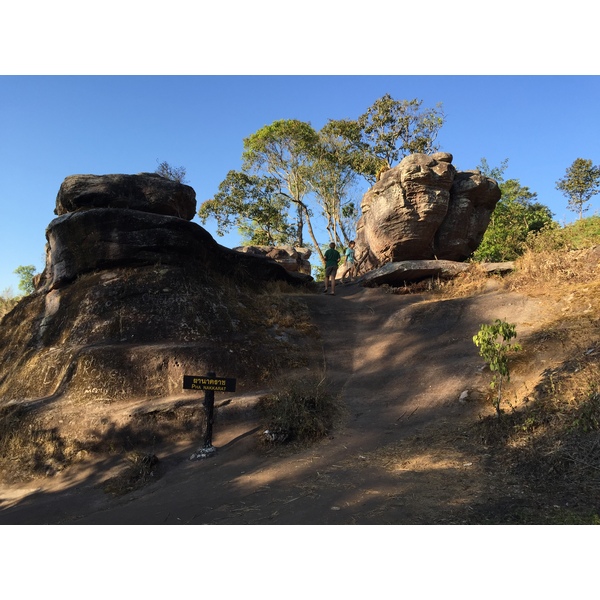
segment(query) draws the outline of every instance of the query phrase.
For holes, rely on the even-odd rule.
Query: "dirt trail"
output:
[[[15,502],[22,488],[0,490],[0,523],[145,524],[368,524],[444,522],[444,512],[462,510],[482,492],[475,479],[482,476],[482,465],[471,462],[450,444],[445,452],[422,456],[420,462],[404,463],[394,448],[408,438],[432,427],[442,427],[448,436],[460,436],[460,422],[476,417],[477,402],[459,401],[462,392],[485,388],[489,379],[482,372],[482,362],[471,339],[480,324],[498,318],[510,319],[525,336],[539,320],[541,301],[494,290],[473,298],[433,302],[420,295],[396,296],[379,289],[337,285],[335,295],[302,295],[321,333],[327,379],[340,391],[348,412],[343,426],[327,439],[303,451],[262,453],[256,450],[257,421],[236,421],[216,426],[213,441],[219,451],[216,457],[199,461],[187,460],[198,445],[174,448],[168,456],[160,456],[163,475],[156,483],[118,499],[110,498],[97,487],[101,475],[116,465],[106,462],[86,472],[74,468],[51,479],[30,484],[27,496]]]

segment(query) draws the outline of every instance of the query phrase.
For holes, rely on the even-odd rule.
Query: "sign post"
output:
[[[183,389],[202,390],[205,392],[203,405],[206,419],[206,424],[204,438],[203,447],[191,456],[190,460],[202,458],[207,458],[215,455],[217,450],[212,444],[212,438],[214,414],[214,395],[215,391],[219,391],[224,392],[229,391],[233,392],[236,388],[236,379],[217,377],[214,372],[210,372],[205,376],[184,376]]]

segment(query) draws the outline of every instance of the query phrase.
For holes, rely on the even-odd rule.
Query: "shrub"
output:
[[[513,344],[507,343],[516,336],[516,326],[503,320],[497,319],[492,325],[481,325],[479,332],[473,338],[475,345],[479,347],[481,355],[495,374],[490,385],[492,389],[497,388],[497,394],[491,401],[499,417],[501,413],[500,405],[502,396],[502,385],[504,380],[509,381],[510,377],[508,362],[510,353],[521,349],[520,344]]]
[[[259,400],[258,408],[266,424],[264,439],[270,442],[313,442],[327,435],[342,414],[341,404],[338,396],[327,390],[324,380],[301,379],[285,382],[279,390]]]

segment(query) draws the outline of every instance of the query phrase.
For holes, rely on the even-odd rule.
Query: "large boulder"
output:
[[[219,375],[260,379],[262,371],[255,357],[260,357],[267,372],[286,354],[280,349],[264,306],[257,307],[256,292],[268,281],[283,281],[297,285],[307,283],[312,277],[290,272],[271,258],[244,254],[220,246],[201,226],[188,220],[195,196],[192,188],[171,182],[157,175],[72,176],[66,179],[57,197],[57,217],[47,226],[46,267],[37,280],[37,288],[2,319],[0,330],[0,409],[5,401],[67,398],[77,402],[95,401],[106,402],[180,394],[183,374],[200,374],[219,369]]]
[[[178,217],[189,221],[194,217],[196,209],[196,194],[192,187],[166,178],[154,173],[141,173],[136,175],[122,174],[94,175],[90,174],[67,176],[61,185],[57,195],[55,213],[59,216],[76,210],[102,207],[107,208],[123,208]]]
[[[311,265],[309,261],[311,254],[311,250],[305,247],[297,248],[289,245],[281,246],[264,246],[251,245],[234,248],[237,251],[246,254],[265,257],[273,260],[280,264],[289,272],[310,275],[311,271]]]
[[[361,204],[362,216],[357,226],[356,253],[363,272],[391,262],[435,259],[459,261],[467,259],[480,243],[494,208],[501,195],[497,183],[476,171],[458,172],[452,164],[453,156],[447,153],[437,153],[430,156],[423,154],[415,154],[405,157],[399,165],[383,173],[380,179],[365,195]]]

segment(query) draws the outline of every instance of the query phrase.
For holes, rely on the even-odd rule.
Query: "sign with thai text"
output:
[[[236,389],[236,379],[232,378],[226,378],[211,376],[192,376],[184,375],[183,389],[197,390],[202,391],[229,392],[234,392]]]

